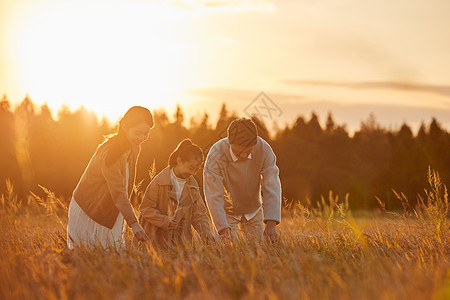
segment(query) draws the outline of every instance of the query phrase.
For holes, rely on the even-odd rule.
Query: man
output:
[[[248,237],[260,240],[264,236],[271,241],[276,241],[278,237],[276,226],[281,221],[281,185],[279,177],[279,170],[276,164],[276,157],[268,143],[258,136],[256,125],[250,118],[239,118],[231,122],[227,131],[228,136],[214,144],[209,151],[205,164],[203,176],[204,191],[207,204],[211,213],[214,224],[220,236],[227,239],[236,239],[238,223]]]

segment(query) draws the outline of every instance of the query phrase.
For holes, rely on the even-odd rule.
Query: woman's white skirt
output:
[[[91,248],[100,246],[105,249],[113,248],[118,251],[124,246],[124,240],[123,236],[124,226],[124,220],[123,216],[120,212],[112,229],[110,229],[99,224],[93,220],[83,211],[72,197],[68,213],[67,242],[68,248],[72,250],[75,246],[82,247]]]

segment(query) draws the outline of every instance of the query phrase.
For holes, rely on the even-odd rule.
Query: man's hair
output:
[[[242,117],[244,118],[239,118],[232,121],[228,127],[227,131],[228,139],[230,144],[248,147],[255,145],[257,143],[257,139],[258,133],[257,128],[255,124],[251,119]]]

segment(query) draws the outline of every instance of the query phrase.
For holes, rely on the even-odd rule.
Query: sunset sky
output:
[[[74,109],[82,105],[115,121],[130,105],[141,105],[151,108],[165,107],[171,115],[176,103],[180,103],[188,117],[210,112],[213,122],[223,101],[230,109],[243,116],[261,99],[251,102],[263,91],[278,109],[278,113],[263,117],[265,122],[292,123],[299,114],[307,118],[315,110],[323,123],[330,110],[339,124],[347,124],[352,131],[372,113],[383,126],[396,129],[405,121],[416,129],[423,120],[428,124],[434,115],[444,127],[450,128],[450,1],[444,0],[280,0],[276,1],[238,0],[119,1],[83,0],[0,0],[0,94],[6,94],[13,103],[19,102],[28,94],[35,103],[47,103],[55,112],[63,103]]]

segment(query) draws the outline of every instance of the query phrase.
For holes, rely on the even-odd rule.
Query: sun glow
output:
[[[178,26],[183,20],[182,12],[173,7],[166,7],[140,3],[129,4],[117,3],[113,4],[65,5],[50,4],[36,12],[27,20],[20,20],[20,26],[15,39],[14,55],[20,81],[27,89],[33,100],[38,103],[47,102],[52,109],[58,109],[63,103],[74,109],[82,105],[112,119],[118,118],[130,105],[141,105],[152,108],[172,105],[179,100],[177,96],[183,87],[183,81],[178,70],[180,66],[181,55],[177,48],[179,33]]]

